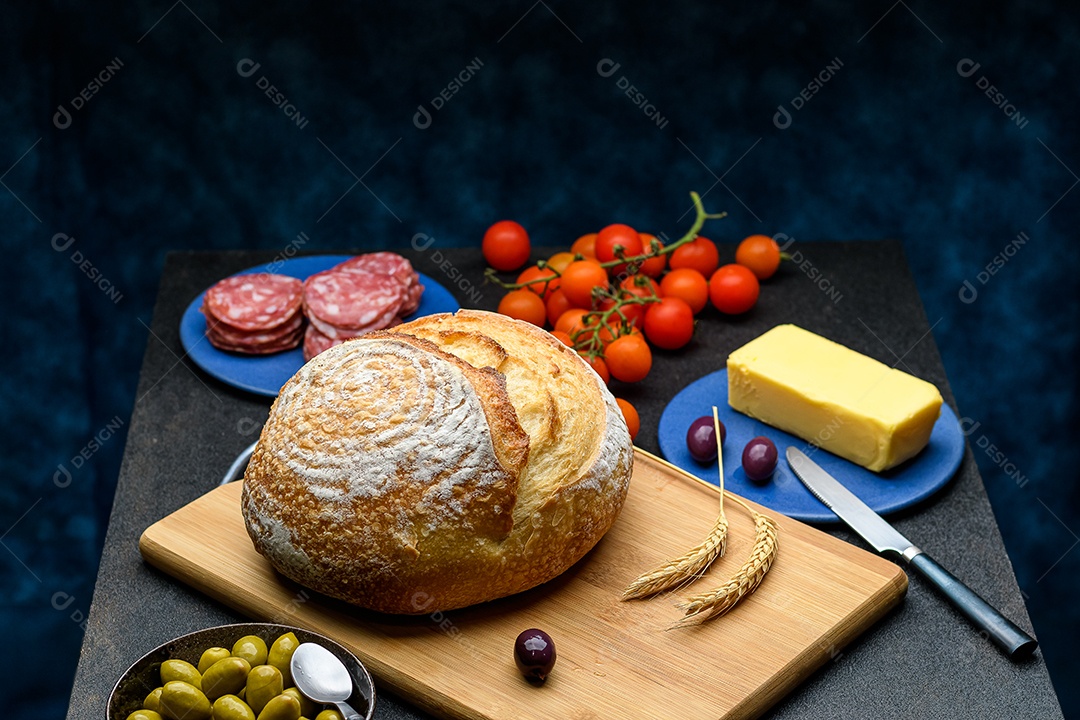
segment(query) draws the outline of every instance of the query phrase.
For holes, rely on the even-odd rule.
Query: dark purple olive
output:
[[[778,459],[778,454],[775,444],[767,437],[759,436],[750,440],[744,448],[742,456],[742,464],[744,472],[751,481],[761,483],[766,481],[773,475]]]
[[[548,634],[541,630],[533,628],[524,631],[517,637],[514,648],[515,661],[519,670],[530,682],[543,683],[555,664],[556,654],[554,643]]]
[[[711,462],[717,458],[717,445],[715,437],[714,421],[711,416],[702,416],[692,423],[688,431],[686,440],[689,452],[694,459],[700,462]],[[720,421],[721,445],[726,438],[726,428]]]

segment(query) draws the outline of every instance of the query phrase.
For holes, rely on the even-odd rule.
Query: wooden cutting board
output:
[[[691,588],[643,601],[620,602],[620,591],[636,576],[700,543],[716,519],[718,490],[639,450],[627,502],[614,527],[584,559],[554,581],[516,596],[460,610],[407,617],[379,615],[328,599],[280,577],[251,546],[239,508],[240,482],[217,488],[145,530],[139,547],[148,562],[253,619],[304,627],[330,636],[353,650],[382,685],[439,717],[493,720],[681,717],[685,720],[757,717],[902,599],[908,578],[895,564],[801,523],[764,509],[779,525],[779,557],[759,589],[727,615],[694,628],[667,629],[682,614],[674,605],[686,595],[715,588],[736,572],[750,553],[754,535],[752,519],[734,503],[725,504],[731,530],[727,553]],[[514,666],[512,649],[517,633],[532,626],[546,630],[555,642],[559,660],[544,687],[525,683]]]

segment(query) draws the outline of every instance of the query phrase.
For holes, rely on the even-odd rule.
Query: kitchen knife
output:
[[[813,495],[828,507],[878,552],[903,561],[938,589],[962,614],[1005,652],[1013,660],[1028,658],[1037,647],[1037,642],[901,534],[849,490],[796,447],[788,447],[786,451],[787,460],[794,473]]]

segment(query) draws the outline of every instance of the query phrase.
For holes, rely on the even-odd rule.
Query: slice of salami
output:
[[[266,355],[291,350],[299,346],[304,336],[303,328],[298,328],[279,340],[260,344],[235,344],[219,336],[211,329],[207,334],[208,339],[217,349],[249,355]]]
[[[298,279],[282,275],[267,273],[252,273],[225,278],[214,285],[206,292],[204,300],[204,314],[241,331],[267,331],[288,322],[299,310],[303,294],[303,283]]]
[[[402,318],[414,312],[418,309],[422,298],[424,287],[418,279],[406,290],[406,298],[401,307],[399,313]]]
[[[337,265],[336,269],[348,271],[357,270],[376,274],[389,275],[394,277],[407,287],[413,284],[416,280],[415,272],[409,260],[401,255],[387,251],[381,251],[356,256]]]
[[[419,281],[419,276],[408,259],[395,253],[387,251],[382,251],[355,256],[337,265],[336,269],[349,272],[358,271],[389,275],[401,282],[405,290],[405,298],[398,314],[405,317],[418,309],[423,288]]]
[[[350,339],[377,330],[384,329],[398,323],[394,322],[399,320],[399,310],[390,307],[384,314],[380,316],[373,322],[360,328],[340,328],[325,322],[314,315],[310,315],[311,324],[317,328],[322,334],[332,339]]]
[[[402,283],[390,276],[360,271],[343,271],[332,269],[310,276],[304,284],[303,302],[309,317],[312,321],[343,330],[359,330],[371,327],[388,314],[392,317],[400,310],[405,293]]]
[[[315,325],[309,325],[304,335],[303,344],[303,354],[305,362],[309,361],[322,352],[334,346],[342,343],[345,339],[333,339],[321,333]]]
[[[281,325],[268,331],[243,331],[234,329],[228,324],[219,322],[211,315],[207,315],[208,334],[212,334],[225,343],[232,345],[256,347],[263,345],[273,345],[284,340],[301,329],[304,321],[304,315],[298,311],[293,317]]]

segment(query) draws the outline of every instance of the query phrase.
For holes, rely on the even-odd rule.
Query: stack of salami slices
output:
[[[226,278],[213,286],[206,292],[201,310],[206,317],[208,339],[216,348],[240,353],[261,355],[279,352],[297,347],[304,336],[304,317],[302,313],[303,283],[296,278],[270,273],[253,273]]]
[[[355,337],[399,324],[403,318],[418,309],[423,290],[419,277],[406,258],[391,252],[377,252],[354,257],[330,269],[311,276],[304,282],[303,303],[304,311],[310,322],[304,336],[304,359],[308,360],[327,349]]]
[[[232,276],[217,283],[206,292],[201,310],[206,317],[208,340],[218,349],[245,354],[262,355],[294,349],[303,343],[305,361],[333,346],[371,331],[392,327],[417,310],[424,289],[415,270],[406,258],[391,252],[375,252],[351,258],[330,269],[311,276],[305,281],[279,274],[255,273]]]

